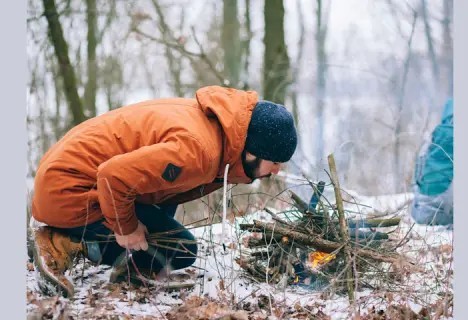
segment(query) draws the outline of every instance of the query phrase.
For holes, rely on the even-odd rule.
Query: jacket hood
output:
[[[247,131],[251,118],[253,110],[258,100],[258,94],[254,91],[244,91],[216,86],[208,86],[200,89],[196,91],[196,98],[204,113],[209,117],[215,117],[220,124],[224,133],[223,140],[223,153],[221,162],[220,171],[223,171],[226,164],[230,165],[231,169],[229,174],[230,182],[235,183],[232,178],[243,176],[240,182],[245,182],[245,178],[250,179],[246,177],[242,167],[241,155],[245,146]]]

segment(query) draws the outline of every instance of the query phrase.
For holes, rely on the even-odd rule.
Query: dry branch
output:
[[[291,198],[294,202],[294,206],[301,212],[303,212],[303,213],[307,211],[308,207],[307,203],[302,200],[297,194],[292,191],[289,191],[291,196]]]
[[[328,160],[330,171],[332,183],[334,187],[336,201],[339,219],[340,231],[341,236],[344,247],[344,252],[348,267],[347,272],[347,287],[350,304],[354,302],[353,275],[352,269],[351,268],[353,259],[351,250],[349,242],[350,240],[344,212],[343,200],[342,199],[335,161],[332,154],[328,156]]]
[[[373,228],[378,227],[386,227],[395,226],[399,225],[401,219],[399,218],[391,218],[389,219],[372,219],[352,220],[348,220],[347,223],[350,228],[360,228],[369,227]]]
[[[274,223],[270,223],[254,220],[254,226],[272,232],[279,234],[282,236],[286,236],[299,242],[304,245],[312,247],[322,252],[331,253],[342,248],[344,246],[337,242],[323,239],[317,235],[308,235],[279,226]],[[353,249],[354,254],[381,262],[396,263],[401,262],[402,258],[400,255],[391,253],[382,254],[378,253],[371,249],[359,248],[354,246]]]

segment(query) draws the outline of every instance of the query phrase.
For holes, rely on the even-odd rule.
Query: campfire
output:
[[[276,284],[281,283],[306,286],[310,289],[319,290],[331,285],[347,288],[351,298],[353,294],[350,291],[359,277],[366,273],[369,264],[396,263],[403,261],[402,257],[395,252],[395,247],[388,234],[388,228],[399,224],[400,218],[366,218],[357,219],[345,218],[351,214],[344,209],[332,155],[329,159],[331,175],[330,186],[334,187],[335,199],[334,204],[323,196],[326,182],[309,183],[313,191],[310,201],[305,203],[295,192],[290,192],[293,208],[283,212],[274,213],[269,208],[264,209],[272,216],[273,222],[254,221],[248,224],[241,224],[240,229],[248,232],[243,242],[246,249],[237,260],[238,264],[252,277],[258,281]]]

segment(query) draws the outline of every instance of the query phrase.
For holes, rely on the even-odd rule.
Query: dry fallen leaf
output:
[[[386,294],[385,292],[385,296],[389,303],[392,303],[394,299],[393,294],[391,292],[387,292]]]
[[[224,281],[222,278],[219,282],[219,286],[220,290],[224,291],[225,290],[225,286]]]
[[[452,254],[453,252],[453,246],[449,244],[441,244],[437,249],[437,251],[441,254]]]

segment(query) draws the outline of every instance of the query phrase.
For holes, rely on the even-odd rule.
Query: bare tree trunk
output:
[[[150,68],[144,68],[143,72],[146,78],[146,82],[147,86],[151,89],[151,94],[155,96],[158,96],[158,87],[155,85],[154,78],[153,70]],[[139,53],[139,61],[144,65],[149,65],[147,57],[147,55],[143,51]]]
[[[243,66],[242,73],[240,76],[242,83],[242,89],[246,90],[250,88],[248,81],[249,77],[249,70],[250,48],[250,44],[252,37],[251,23],[250,12],[250,0],[245,0],[245,22],[244,26],[246,35],[246,39],[242,40],[242,46],[243,54],[242,52],[243,62]]]
[[[265,100],[269,100],[281,104],[285,104],[287,86],[291,83],[289,72],[290,64],[285,41],[284,22],[284,8],[282,0],[269,0],[264,2],[264,13],[265,25],[264,44],[265,48],[264,53],[263,78],[263,96]],[[283,191],[286,187],[285,182],[281,180],[276,180],[268,181],[262,181],[262,187],[271,192],[274,190]]]
[[[407,79],[408,74],[412,55],[412,46],[415,29],[418,16],[416,10],[413,13],[413,18],[410,36],[407,43],[407,53],[404,66],[403,73],[398,101],[397,122],[395,128],[395,141],[394,164],[394,170],[395,174],[394,179],[394,192],[399,192],[399,182],[404,180],[402,171],[401,166],[400,141],[400,137],[402,130],[402,120],[401,118],[405,96],[405,91]]]
[[[54,66],[52,61],[50,62],[53,66],[52,69],[52,73],[54,78],[55,98],[55,112],[54,116],[52,120],[52,125],[54,132],[54,137],[57,142],[60,139],[63,134],[63,130],[60,123],[61,117],[60,108],[62,101],[62,87],[59,82],[60,82],[59,78],[60,78],[58,69],[55,65]]]
[[[119,56],[119,52],[113,52],[113,56],[104,57],[102,67],[100,71],[101,75],[101,87],[105,94],[108,107],[108,110],[111,110],[122,105],[121,97],[123,91],[123,72],[121,63],[117,57]]]
[[[38,118],[39,122],[39,126],[41,141],[40,139],[41,145],[40,149],[39,151],[41,155],[45,154],[45,153],[49,148],[51,143],[50,142],[50,137],[46,129],[48,117],[47,116],[47,111],[44,105],[45,101],[39,105],[39,116]]]
[[[291,92],[292,106],[292,114],[296,124],[300,123],[299,122],[299,111],[297,101],[297,95],[299,84],[300,73],[301,69],[300,66],[302,62],[305,40],[305,31],[303,10],[302,8],[301,1],[297,1],[297,11],[299,16],[298,18],[300,38],[299,39],[298,50],[298,54],[295,63],[294,70],[292,74],[292,80],[293,88]]]
[[[96,116],[96,104],[97,82],[97,63],[96,58],[97,36],[97,13],[96,0],[86,0],[87,10],[86,9],[87,24],[88,28],[87,35],[87,83],[85,88],[84,97],[85,107],[89,112],[89,116],[92,117]]]
[[[290,83],[289,74],[289,59],[285,42],[284,27],[284,9],[282,0],[270,0],[265,2],[264,10],[265,28],[264,42],[265,48],[264,54],[263,79],[263,90],[264,98],[284,105],[286,93],[286,86]]]
[[[60,71],[64,84],[66,98],[73,117],[73,124],[76,125],[86,120],[83,110],[82,103],[79,96],[76,83],[75,72],[70,62],[68,54],[68,45],[64,38],[62,29],[54,0],[43,0],[44,10],[44,14],[48,22],[48,26],[50,39],[54,47],[56,56],[59,63]]]
[[[429,19],[428,17],[427,10],[426,0],[421,0],[421,11],[424,24],[425,32],[426,39],[428,47],[428,52],[432,67],[433,76],[436,83],[437,85],[439,82],[439,75],[440,75],[438,62],[434,48],[432,36],[432,32]]]
[[[326,83],[327,59],[325,45],[327,29],[326,25],[323,22],[323,5],[321,0],[317,0],[316,21],[317,19],[316,30],[316,55],[317,63],[316,86],[316,95],[317,117],[318,122],[316,144],[316,156],[319,160],[322,159],[324,152],[324,100],[326,93]]]
[[[170,46],[165,45],[165,55],[169,65],[169,70],[172,77],[173,84],[173,88],[178,97],[184,97],[184,90],[182,89],[181,72],[181,59],[176,58],[173,51]],[[154,0],[152,2],[158,16],[159,26],[162,36],[164,41],[169,42],[173,42],[177,39],[174,39],[168,24],[166,22],[164,17],[164,13],[158,1]],[[180,15],[183,17],[183,14]]]
[[[297,102],[297,98],[299,89],[300,81],[301,68],[300,68],[302,61],[303,57],[306,34],[304,20],[303,9],[301,3],[301,1],[297,1],[297,11],[299,16],[298,19],[300,37],[298,45],[298,54],[295,60],[294,68],[292,74],[292,87],[291,94],[292,110],[292,114],[297,127],[299,123],[300,112],[299,107]],[[305,156],[302,149],[303,143],[302,145],[303,138],[299,129],[298,134],[298,144],[299,146],[296,152],[300,154],[297,157],[297,159],[301,159]]]
[[[239,84],[240,66],[241,62],[240,29],[240,24],[237,16],[238,12],[237,7],[237,0],[223,0],[223,18],[222,41],[224,52],[224,72],[225,78],[230,82],[226,85],[237,88]]]
[[[453,0],[444,0],[444,17],[442,22],[443,34],[443,48],[442,50],[444,70],[443,83],[447,83],[447,88],[445,93],[448,96],[453,96],[453,47],[452,32],[451,27],[453,19]]]

